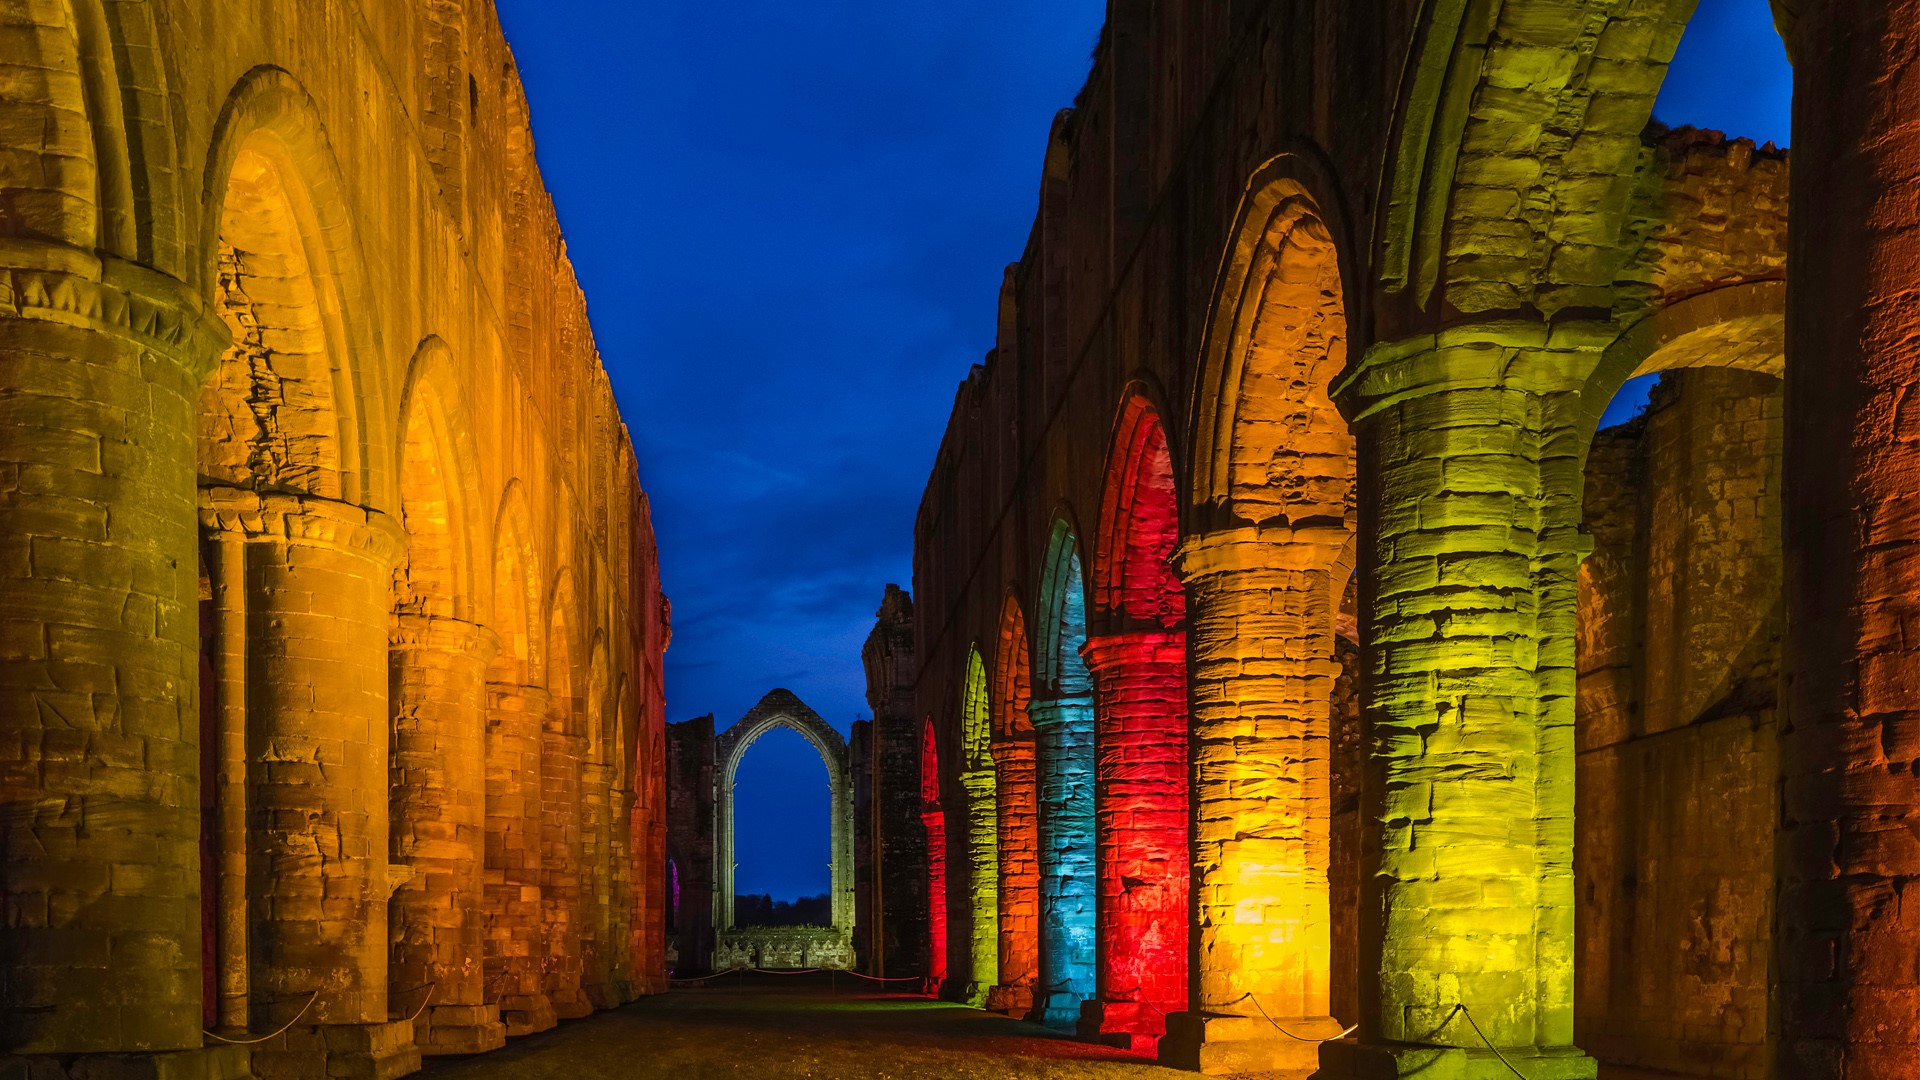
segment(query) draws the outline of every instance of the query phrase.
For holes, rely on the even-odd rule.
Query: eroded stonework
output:
[[[667,844],[677,867],[684,867],[676,928],[676,974],[752,969],[851,969],[856,965],[852,776],[848,746],[839,734],[791,692],[775,688],[740,719],[715,736],[711,716],[672,725],[668,737],[674,752],[669,802],[672,827]],[[735,911],[735,777],[740,761],[758,738],[779,727],[801,734],[819,754],[829,782],[829,926],[742,926]]]
[[[480,1],[364,6],[351,0],[277,5],[11,1],[0,3],[0,131],[0,604],[7,612],[0,695],[0,957],[0,1069],[42,1076],[399,1076],[433,1053],[468,1053],[664,987],[663,651],[668,632],[647,502],[533,151],[526,100],[491,6]]]
[[[1919,877],[1915,641],[1920,443],[1911,437],[1920,171],[1912,3],[1773,4],[1795,66],[1795,153],[1652,121],[1652,105],[1694,5],[1575,0],[1377,5],[1314,1],[1263,5],[1113,5],[1085,90],[1055,121],[1042,161],[1034,230],[1000,290],[994,348],[959,386],[916,522],[913,714],[927,724],[932,777],[873,773],[875,804],[919,786],[920,817],[879,826],[926,843],[926,902],[901,892],[877,919],[929,918],[927,971],[958,998],[1039,950],[1032,985],[987,1000],[1032,1002],[1029,1016],[1209,1072],[1364,1078],[1640,1075],[1828,1080],[1905,1077],[1920,1053],[1913,927],[1898,899]],[[1023,806],[1037,806],[1040,930],[981,956],[982,867],[997,865],[999,898],[1026,896]],[[990,697],[1000,850],[977,845],[976,667],[989,685],[1028,683],[1029,694]],[[1649,415],[1625,429],[1596,430],[1626,382],[1665,372]],[[1165,460],[1142,461],[1144,428],[1164,430]],[[1089,876],[1098,886],[1091,928],[1074,935]],[[1026,626],[1026,649],[994,648]],[[1061,797],[1091,771],[1086,798]]]

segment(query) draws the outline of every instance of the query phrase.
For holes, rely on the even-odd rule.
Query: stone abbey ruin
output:
[[[495,18],[485,5],[7,0],[0,11],[0,537],[5,679],[0,706],[0,1044],[6,1076],[391,1077],[418,1069],[422,1054],[476,1051],[663,988],[664,606],[645,497],[533,155],[526,102]]]
[[[1793,152],[1652,120],[1652,106],[1695,0],[1113,0],[1085,89],[1045,140],[1031,239],[1004,276],[992,352],[960,385],[914,527],[913,591],[889,587],[863,654],[871,714],[846,739],[783,690],[731,728],[665,723],[668,622],[646,497],[534,155],[526,98],[487,0],[0,0],[0,1076],[24,1080],[393,1077],[662,991],[695,970],[843,968],[1202,1071],[1346,1080],[1900,1080],[1920,1075],[1920,791],[1920,263],[1920,1],[1770,0],[1795,71]],[[830,927],[735,926],[732,771],[755,738],[781,725],[812,739],[834,785]],[[1661,376],[1644,416],[1602,430],[1602,412],[1629,378]]]

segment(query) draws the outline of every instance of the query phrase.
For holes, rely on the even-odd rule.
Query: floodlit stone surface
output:
[[[1799,82],[1824,126],[1812,173],[1846,172],[1845,216],[1774,147],[1649,121],[1691,4],[1510,0],[1490,4],[1260,5],[1207,12],[1115,4],[1086,89],[1056,120],[1042,161],[1034,231],[1001,290],[994,350],[960,385],[916,521],[916,709],[933,723],[951,796],[973,654],[1031,666],[1040,846],[1041,1002],[1081,947],[1053,931],[1080,910],[1050,839],[1092,804],[1097,899],[1085,1035],[1108,1038],[1114,980],[1131,981],[1139,906],[1162,867],[1120,869],[1160,800],[1188,800],[1183,946],[1152,974],[1184,989],[1158,1042],[1162,1060],[1219,1074],[1262,1068],[1301,1078],[1490,1077],[1504,1070],[1493,1047],[1538,1080],[1633,1068],[1693,1077],[1894,1076],[1906,1029],[1874,995],[1905,1002],[1911,979],[1876,958],[1911,954],[1889,908],[1908,876],[1901,725],[1907,689],[1903,501],[1915,497],[1898,418],[1913,381],[1902,351],[1912,181],[1905,25],[1876,10],[1868,36],[1841,33],[1863,4],[1776,11],[1828,83]],[[1143,407],[1165,419],[1169,540],[1137,527],[1133,442]],[[1676,373],[1624,472],[1618,432],[1594,437],[1606,405],[1632,376]],[[1088,712],[1093,789],[1062,800],[1051,737]],[[1129,605],[1123,562],[1172,575],[1185,607]],[[1814,726],[1781,723],[1774,682],[1818,652],[1820,677],[1794,684]],[[1008,602],[1034,614],[1030,657],[989,653]],[[1137,741],[1147,715],[1179,714],[1166,775]],[[1822,280],[1791,332],[1789,262]],[[1795,653],[1795,603],[1824,629]],[[1810,214],[1833,243],[1787,242]],[[1147,672],[1128,652],[1182,641]],[[1807,420],[1796,426],[1796,359]]]
[[[855,907],[852,784],[848,746],[842,736],[788,690],[775,689],[716,737],[711,716],[671,725],[667,736],[673,753],[670,771],[668,851],[680,876],[680,896],[673,937],[676,975],[745,969],[853,968]],[[761,927],[742,924],[736,919],[735,864],[735,793],[738,765],[756,740],[782,726],[806,739],[820,756],[829,785],[829,926]]]
[[[0,1072],[48,1076],[400,1076],[434,1053],[468,1053],[664,986],[661,655],[668,632],[646,499],[533,153],[527,104],[492,9],[482,4],[73,4],[0,2],[0,205],[0,600],[9,644],[0,653],[0,963]]]

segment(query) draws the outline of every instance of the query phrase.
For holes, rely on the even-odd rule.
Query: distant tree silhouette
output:
[[[782,900],[774,901],[769,894],[741,894],[735,896],[735,925],[742,927],[830,927],[832,923],[830,902],[827,894],[802,897],[792,901]]]

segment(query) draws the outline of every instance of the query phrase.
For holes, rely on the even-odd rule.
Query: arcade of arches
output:
[[[1920,860],[1920,444],[1908,395],[1920,384],[1920,0],[1772,0],[1796,79],[1794,154],[1651,120],[1652,105],[1695,0],[1113,1],[1085,90],[1048,135],[1031,238],[1000,290],[995,348],[959,387],[914,528],[914,596],[890,586],[862,655],[872,713],[843,745],[798,702],[769,698],[759,719],[811,731],[836,782],[833,923],[798,953],[1208,1072],[1361,1078],[1897,1080],[1920,1062],[1920,921],[1903,908]],[[429,1053],[468,1053],[666,988],[669,917],[678,956],[794,960],[791,944],[729,939],[723,906],[726,814],[668,804],[666,776],[712,794],[733,763],[711,732],[668,749],[660,665],[669,632],[645,496],[534,158],[526,100],[485,0],[249,4],[164,0],[0,0],[0,1056],[0,1074],[44,1080],[402,1075]],[[1661,376],[1644,416],[1602,430],[1603,411],[1628,379]]]
[[[1398,6],[1114,3],[1086,90],[1052,127],[1031,239],[1000,290],[996,346],[960,386],[916,521],[913,603],[890,597],[869,645],[879,925],[916,928],[867,940],[887,972],[926,972],[946,995],[1203,1070],[1325,1077],[1905,1078],[1920,1058],[1914,926],[1900,897],[1920,873],[1915,741],[1920,465],[1905,428],[1920,277],[1911,210],[1920,193],[1919,7],[1905,3],[1774,4],[1796,71],[1794,174],[1774,147],[1649,121],[1654,98],[1693,4],[1500,0]],[[1643,416],[1600,430],[1601,414],[1628,379],[1660,374]],[[902,640],[911,670],[874,665],[875,644]]]
[[[533,155],[526,99],[488,5],[239,4],[0,1],[0,294],[0,618],[6,625],[0,714],[0,1071],[10,1076],[397,1077],[431,1054],[469,1053],[664,989],[663,653],[668,631],[646,496]]]

